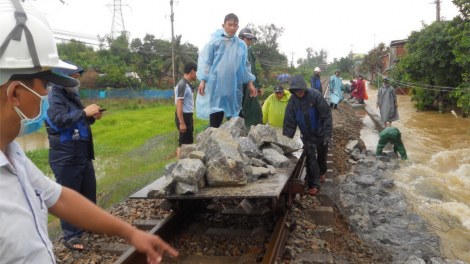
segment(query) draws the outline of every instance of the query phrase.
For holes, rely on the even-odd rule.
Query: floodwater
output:
[[[411,210],[427,219],[430,229],[440,236],[444,253],[449,259],[459,259],[470,262],[470,118],[456,118],[450,112],[450,108],[444,115],[433,111],[417,112],[408,95],[398,95],[399,121],[392,123],[402,132],[402,137],[409,159],[400,163],[401,168],[392,174],[396,184],[412,205]],[[364,102],[378,113],[380,112],[376,108],[377,88],[367,82],[367,92],[370,98]],[[378,135],[371,140],[367,139],[365,143],[368,149],[375,150],[378,139]],[[364,118],[364,129],[368,134],[373,134],[371,124],[372,120]],[[360,138],[369,138],[367,134]],[[363,115],[359,111],[357,115]]]
[[[49,143],[48,139],[47,134],[42,133],[38,132],[34,132],[23,136],[21,137],[17,137],[15,140],[25,152],[28,151],[44,148],[49,148]]]

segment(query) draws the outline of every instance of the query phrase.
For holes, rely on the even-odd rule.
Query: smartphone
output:
[[[98,111],[101,112],[103,112],[107,110],[106,108],[102,108]]]

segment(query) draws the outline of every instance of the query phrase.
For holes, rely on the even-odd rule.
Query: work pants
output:
[[[223,111],[219,111],[221,112],[218,112],[210,114],[210,127],[219,128],[223,120],[224,116],[224,112]]]
[[[327,159],[328,149],[328,145],[319,144],[316,148],[317,150],[317,162],[319,167],[320,175],[322,175],[326,174],[327,170]]]
[[[389,134],[385,134],[385,135],[380,137],[377,148],[376,153],[377,156],[381,156],[383,148],[389,143],[393,144],[394,148],[394,152],[397,153],[397,151],[400,155],[402,160],[406,160],[407,156],[405,148],[403,143],[400,137],[393,135]]]
[[[76,191],[91,201],[96,204],[96,180],[94,168],[93,164],[91,160],[90,160],[84,164],[76,165],[59,165],[52,163],[50,165],[52,170],[55,175],[57,183],[63,186],[67,187]],[[64,233],[64,240],[67,241],[75,237],[79,238],[82,236],[83,230],[63,220],[60,220],[62,229]]]
[[[319,166],[317,160],[316,154],[317,146],[311,143],[305,143],[304,148],[304,152],[305,150],[307,160],[306,163],[307,175],[306,173],[307,183],[309,189],[313,188],[320,189],[320,178],[321,176]]]

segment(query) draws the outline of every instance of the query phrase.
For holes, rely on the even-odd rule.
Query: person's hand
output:
[[[103,112],[100,112],[98,113],[94,115],[93,114],[93,118],[97,120],[101,119],[103,115]]]
[[[398,105],[399,104],[395,103],[395,107],[398,107]]]
[[[185,123],[180,123],[180,131],[181,133],[185,133],[187,129]]]
[[[262,89],[258,89],[258,95],[261,95],[261,97],[264,93]]]
[[[376,108],[379,108],[379,104],[376,104]]]
[[[250,97],[256,97],[257,95],[257,91],[253,85],[252,82],[249,82],[249,85],[248,83],[250,92]]]
[[[133,231],[128,240],[136,249],[138,251],[144,254],[146,254],[147,258],[147,262],[150,264],[157,264],[161,262],[163,254],[166,252],[171,256],[176,258],[180,253],[170,246],[165,242],[158,236],[146,233],[146,232],[137,229],[133,229]]]
[[[86,114],[87,118],[88,117],[94,116],[94,115],[99,113],[100,107],[95,104],[93,104],[88,106],[84,109],[84,110]]]
[[[205,94],[205,90],[204,92],[205,88],[205,82],[206,84],[205,80],[202,80],[199,87],[198,93],[202,96],[206,95]]]
[[[334,144],[332,140],[329,138],[325,138],[323,144],[325,146],[326,146],[330,145],[332,149],[333,147],[334,149]]]

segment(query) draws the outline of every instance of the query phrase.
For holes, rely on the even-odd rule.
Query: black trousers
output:
[[[319,166],[317,160],[316,154],[317,146],[311,143],[304,143],[304,150],[306,154],[307,162],[306,160],[307,175],[306,173],[307,180],[307,184],[309,189],[313,188],[320,189],[320,178],[321,176]]]
[[[84,164],[76,165],[58,165],[53,163],[49,164],[52,170],[55,175],[57,183],[63,186],[67,187],[76,191],[84,196],[94,203],[96,204],[96,181],[95,172],[93,164],[91,160],[90,160]],[[72,238],[79,238],[82,236],[83,230],[63,220],[60,220],[61,226],[64,233],[64,240],[66,241]]]
[[[224,112],[222,111],[220,112],[218,112],[210,114],[210,127],[219,128],[223,120],[224,116]]]
[[[317,162],[319,167],[320,175],[324,175],[327,171],[327,159],[328,149],[328,145],[319,144],[316,148],[317,148]]]

